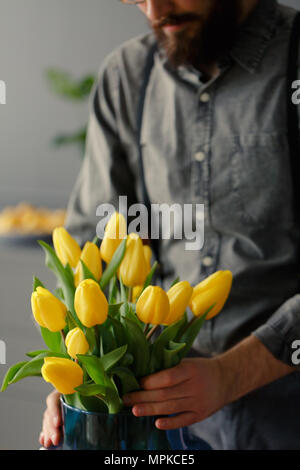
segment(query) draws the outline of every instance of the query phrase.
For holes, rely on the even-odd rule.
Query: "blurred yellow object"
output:
[[[209,313],[206,318],[206,321],[216,316],[222,309],[229,295],[232,284],[232,272],[228,270],[226,271],[217,271],[194,287],[192,296],[189,305],[194,315],[199,316],[203,315],[214,303],[216,304]]]
[[[102,275],[102,265],[100,251],[96,244],[87,241],[82,251],[81,256],[74,275],[75,286],[77,287],[83,279],[83,269],[80,260],[82,260],[94,276],[97,281],[99,281]]]
[[[38,208],[24,202],[23,202],[14,207],[5,207],[0,213],[0,234],[22,234],[26,235],[33,234],[51,234],[56,227],[64,225],[66,215],[66,211],[62,209],[52,210],[44,208]]]
[[[126,221],[123,215],[117,212],[115,212],[111,217],[108,222],[106,226],[104,236],[100,248],[101,258],[108,264],[111,260],[116,250],[122,241],[127,236],[127,232]]]
[[[53,232],[53,243],[55,251],[59,259],[64,266],[68,263],[71,267],[75,268],[78,264],[81,254],[81,249],[76,241],[68,232],[64,227],[57,227]]]
[[[108,314],[108,302],[98,283],[91,279],[86,279],[80,283],[75,292],[74,305],[77,316],[83,325],[89,328],[98,325],[102,324],[106,321]]]
[[[166,318],[168,317],[170,309],[169,299],[167,294],[161,287],[157,286],[148,286],[143,292],[139,298],[136,304],[136,313],[139,319],[143,322],[147,324],[157,325],[164,324]]]
[[[48,329],[52,332],[58,332],[66,327],[66,319],[67,309],[65,305],[56,297],[48,290],[40,286],[32,293],[31,299],[31,303],[33,315],[38,324],[43,327]]]
[[[183,315],[188,305],[193,292],[193,289],[189,282],[185,281],[182,281],[177,283],[168,290],[167,293],[169,299],[170,305],[170,311],[168,317],[164,321],[164,325],[169,325],[178,321]]]
[[[66,344],[68,354],[74,359],[77,359],[77,354],[83,354],[83,355],[87,353],[89,349],[89,345],[83,332],[80,328],[76,327],[68,332],[68,333],[65,340],[65,346]]]
[[[61,358],[55,357],[45,357],[44,360],[44,364],[41,369],[42,375],[45,381],[50,383],[61,393],[66,395],[75,393],[74,388],[80,386],[83,382],[83,371],[81,367],[75,362],[70,359]]]

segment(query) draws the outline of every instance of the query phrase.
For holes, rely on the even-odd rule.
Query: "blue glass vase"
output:
[[[62,409],[64,438],[60,446],[61,450],[180,450],[195,449],[199,450],[210,449],[202,440],[190,438],[186,427],[179,430],[169,431],[158,430],[154,425],[156,418],[152,416],[142,417],[135,417],[129,409],[114,415],[106,413],[85,411],[71,406],[61,400]]]

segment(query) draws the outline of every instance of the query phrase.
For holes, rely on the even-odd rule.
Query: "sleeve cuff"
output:
[[[269,319],[268,321],[253,332],[252,335],[256,336],[273,355],[274,357],[288,365],[296,368],[300,370],[300,294],[298,294],[289,299],[283,304],[279,308]]]

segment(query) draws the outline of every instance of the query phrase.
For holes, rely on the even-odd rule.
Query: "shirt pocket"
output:
[[[248,226],[264,227],[269,224],[290,222],[292,216],[291,205],[287,205],[291,200],[292,185],[288,142],[285,133],[262,133],[234,136],[233,143],[231,178],[233,206],[242,223]]]

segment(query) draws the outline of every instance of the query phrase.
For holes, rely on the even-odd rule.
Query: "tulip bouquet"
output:
[[[53,248],[43,241],[39,242],[45,252],[47,265],[54,273],[58,281],[58,287],[54,294],[47,290],[40,280],[35,276],[31,301],[33,315],[41,330],[41,335],[48,348],[27,353],[29,360],[16,364],[9,369],[2,384],[2,392],[10,385],[28,376],[41,376],[62,394],[66,403],[83,410],[105,412],[111,414],[119,413],[123,408],[122,395],[139,389],[139,379],[154,372],[177,365],[187,354],[205,320],[212,318],[220,312],[230,292],[232,276],[230,271],[218,271],[193,288],[187,281],[175,280],[167,292],[160,287],[151,284],[157,265],[156,261],[151,267],[152,253],[150,247],[145,245],[137,234],[127,234],[125,218],[116,212],[108,222],[100,249],[97,245],[98,239],[86,243],[82,250],[77,243],[63,227],[55,229],[53,233]],[[189,320],[187,312],[188,306],[194,316]],[[107,264],[102,271],[102,261]]]

